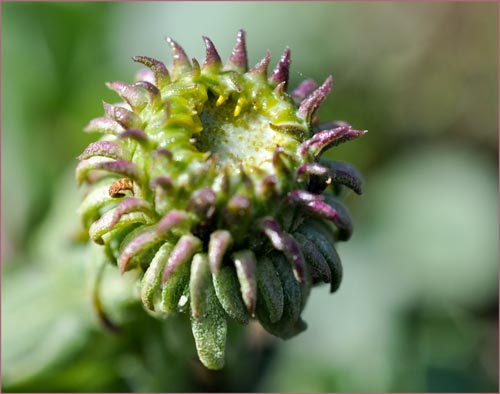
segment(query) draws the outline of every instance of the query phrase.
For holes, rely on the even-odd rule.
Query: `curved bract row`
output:
[[[213,43],[205,36],[206,57],[201,67],[196,59],[190,59],[174,40],[167,39],[173,53],[173,66],[169,69],[158,60],[138,55],[134,60],[148,67],[134,85],[114,81],[106,85],[122,98],[122,104],[104,104],[105,117],[92,120],[85,130],[104,134],[100,140],[89,145],[80,156],[76,174],[78,182],[87,184],[87,192],[80,208],[80,214],[92,240],[103,245],[105,256],[122,271],[139,270],[142,274],[140,286],[142,303],[151,314],[159,317],[175,313],[189,313],[200,359],[208,368],[222,368],[228,317],[245,325],[251,318],[257,318],[268,332],[288,339],[307,328],[300,316],[312,286],[318,283],[330,283],[332,293],[339,287],[343,269],[333,242],[348,239],[352,232],[352,224],[347,212],[335,194],[327,192],[330,187],[346,187],[361,194],[361,176],[351,165],[322,159],[321,154],[327,149],[364,134],[342,123],[322,129],[315,114],[332,87],[331,76],[318,89],[312,81],[304,81],[289,95],[287,91],[291,51],[286,49],[274,70],[268,77],[269,51],[254,68],[248,69],[244,32],[240,31],[229,61],[223,65]]]

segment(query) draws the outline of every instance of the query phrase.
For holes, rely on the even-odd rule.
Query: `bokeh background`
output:
[[[245,28],[251,65],[270,49],[275,63],[286,45],[292,48],[291,87],[308,77],[321,82],[332,73],[335,87],[319,115],[325,120],[347,120],[357,129],[369,129],[367,136],[331,151],[329,157],[353,163],[365,174],[364,196],[349,195],[347,201],[356,227],[352,240],[338,247],[346,272],[340,291],[331,296],[325,286],[314,290],[303,316],[310,326],[306,332],[289,341],[280,341],[247,386],[238,386],[238,376],[246,376],[242,363],[228,367],[234,380],[225,388],[264,391],[419,391],[498,392],[498,5],[494,3],[298,3],[177,2],[151,3],[1,3],[2,16],[2,384],[4,390],[37,391],[175,391],[196,389],[192,377],[175,362],[184,350],[169,342],[173,324],[136,321],[119,337],[101,332],[91,311],[84,265],[88,249],[67,242],[79,222],[75,212],[79,198],[72,177],[76,157],[94,137],[80,131],[90,118],[102,115],[101,100],[115,100],[103,83],[112,80],[131,81],[139,68],[130,58],[135,55],[147,55],[171,62],[164,36],[170,36],[183,45],[189,56],[204,59],[203,34],[212,38],[223,58],[228,59],[238,29]]]

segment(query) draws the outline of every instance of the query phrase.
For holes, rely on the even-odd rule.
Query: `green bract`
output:
[[[291,94],[287,93],[290,53],[288,48],[268,78],[269,53],[254,67],[248,71],[244,32],[240,30],[234,50],[224,66],[211,41],[204,36],[207,53],[202,67],[194,58],[190,61],[181,47],[171,39],[167,40],[173,50],[173,65],[169,71],[162,62],[143,56],[133,58],[150,69],[139,73],[139,81],[132,85],[116,82],[106,84],[125,101],[118,104],[104,104],[105,116],[91,121],[85,131],[104,133],[100,140],[89,145],[82,154],[76,172],[77,181],[89,186],[79,211],[92,240],[103,245],[104,256],[122,271],[136,270],[143,276],[140,284],[142,304],[152,314],[161,317],[174,313],[189,313],[200,360],[209,368],[216,369],[223,367],[227,319],[233,319],[243,324],[255,317],[269,333],[286,339],[304,330],[306,326],[300,317],[312,285],[322,282],[330,283],[332,292],[338,288],[343,273],[333,241],[349,239],[352,229],[351,220],[336,194],[344,186],[361,194],[361,177],[349,164],[320,159],[322,151],[363,134],[344,123],[319,124],[315,113],[332,88],[331,76],[320,88],[311,80],[304,81]]]

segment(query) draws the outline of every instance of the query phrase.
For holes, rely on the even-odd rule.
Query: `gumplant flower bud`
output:
[[[222,369],[228,318],[244,324],[256,318],[270,334],[287,339],[307,328],[301,316],[312,285],[328,283],[332,292],[338,289],[342,276],[342,265],[333,243],[350,239],[353,224],[338,196],[339,189],[348,188],[361,195],[361,176],[350,164],[322,159],[322,155],[327,149],[365,134],[340,121],[320,127],[316,113],[332,88],[332,78],[328,77],[321,86],[308,79],[288,94],[290,50],[286,49],[272,72],[268,72],[270,52],[249,70],[245,41],[245,31],[241,30],[228,61],[224,65],[211,39],[203,37],[207,55],[202,64],[188,57],[180,45],[168,37],[174,62],[169,69],[160,60],[138,55],[132,59],[146,66],[135,83],[111,82],[106,85],[124,100],[117,104],[104,103],[105,116],[91,120],[85,130],[104,134],[99,141],[91,143],[79,157],[76,178],[79,184],[86,184],[86,193],[79,212],[92,240],[103,247],[103,256],[123,272],[136,269],[140,278],[140,297],[144,308],[160,318],[177,312],[189,314],[198,354],[203,364],[212,369]]]

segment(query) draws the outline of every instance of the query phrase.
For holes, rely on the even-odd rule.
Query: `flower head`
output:
[[[190,314],[193,332],[200,359],[207,367],[217,369],[223,366],[227,318],[245,324],[255,317],[269,333],[287,339],[307,328],[300,316],[312,286],[322,282],[329,283],[332,292],[338,289],[342,276],[342,266],[333,242],[348,239],[352,231],[352,223],[336,192],[343,186],[361,194],[361,176],[350,164],[321,159],[322,152],[365,133],[340,122],[320,126],[315,114],[333,86],[331,76],[319,87],[311,80],[305,81],[288,94],[290,50],[286,49],[273,71],[269,74],[270,52],[252,68],[248,70],[244,31],[240,31],[232,54],[224,65],[211,40],[204,36],[206,55],[203,65],[189,57],[173,39],[167,39],[173,54],[173,65],[169,70],[161,61],[139,55],[133,59],[149,68],[140,73],[137,83],[110,82],[106,85],[124,100],[117,104],[104,103],[105,116],[91,121],[85,131],[103,133],[100,140],[89,145],[80,156],[76,174],[77,182],[89,185],[79,213],[92,240],[102,245],[107,259],[122,271],[136,270],[141,274],[140,291],[142,303],[152,314],[163,316],[178,312]]]

